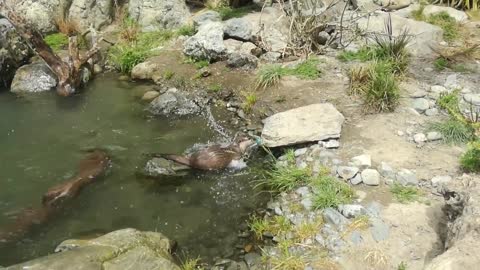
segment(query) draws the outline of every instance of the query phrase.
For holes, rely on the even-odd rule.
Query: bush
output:
[[[351,202],[354,196],[354,193],[351,187],[347,184],[327,175],[322,175],[312,180],[311,185],[315,195],[314,194],[313,204],[316,209],[322,209],[330,207],[336,207],[341,204],[346,204]]]
[[[478,141],[470,142],[467,152],[463,154],[460,161],[462,169],[463,169],[468,172],[473,172],[477,173],[480,172],[480,142]]]
[[[69,41],[68,40],[68,36],[62,33],[54,33],[56,34],[52,34],[45,36],[44,41],[53,49],[51,50],[57,51],[62,49],[66,49],[68,46]]]

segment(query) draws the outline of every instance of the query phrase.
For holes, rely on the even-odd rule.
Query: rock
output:
[[[363,238],[361,234],[362,233],[357,230],[356,230],[352,232],[350,236],[350,240],[353,244],[358,245],[362,243],[363,242]]]
[[[227,51],[223,41],[223,25],[219,22],[208,22],[200,27],[195,35],[191,37],[184,42],[184,49],[183,51],[185,55],[192,57],[196,59],[205,59],[211,61],[215,61],[223,59],[226,57]]]
[[[174,88],[172,88],[165,93],[159,96],[151,102],[148,108],[148,111],[155,115],[164,115],[166,116],[171,115],[175,115],[182,116],[196,114],[200,113],[201,109],[187,94]]]
[[[371,156],[366,154],[358,156],[352,158],[351,160],[354,165],[361,168],[366,168],[371,167]]]
[[[425,134],[421,133],[416,133],[418,134],[415,134],[413,138],[415,143],[419,144],[422,143],[426,142],[427,140],[427,136],[426,138]]]
[[[18,69],[12,82],[10,91],[14,93],[33,93],[40,92],[49,91],[55,88],[57,84],[57,78],[51,70],[45,63],[41,62],[37,62],[32,64],[26,65]]]
[[[301,187],[295,190],[295,194],[296,193],[299,195],[303,197],[307,197],[311,195],[311,193],[309,187],[305,186],[303,187]]]
[[[434,116],[438,114],[438,109],[436,108],[430,108],[432,109],[428,109],[425,111],[425,115],[430,116]]]
[[[13,266],[8,269],[42,269],[57,270],[72,269],[72,265],[77,269],[99,269],[109,270],[132,269],[133,265],[136,269],[151,269],[174,270],[180,270],[181,268],[175,264],[173,259],[170,254],[172,247],[171,241],[160,233],[154,232],[141,232],[134,229],[122,229],[91,240],[67,240],[60,244],[57,250],[68,250],[60,253],[57,253]]]
[[[414,186],[418,185],[418,180],[414,172],[411,171],[407,169],[402,169],[397,173],[396,178],[396,182],[403,186],[407,186],[409,185]]]
[[[370,218],[370,231],[374,240],[378,242],[383,241],[387,239],[389,235],[389,229],[388,225],[379,218]]]
[[[325,45],[328,41],[330,39],[330,35],[326,32],[325,31],[321,31],[320,33],[319,31],[317,38],[317,42],[321,45]]]
[[[274,63],[279,61],[281,57],[281,53],[277,52],[267,52],[259,58],[265,61],[270,63]]]
[[[93,71],[94,74],[99,74],[103,72],[103,70],[102,66],[98,64],[94,64]]]
[[[377,170],[371,169],[366,169],[361,172],[361,174],[363,183],[367,184],[365,185],[376,186],[380,184],[380,175]]]
[[[296,158],[297,157],[298,157],[303,155],[307,153],[308,149],[309,148],[299,148],[301,149],[296,149],[294,153]]]
[[[391,179],[395,179],[395,173],[393,169],[390,165],[385,162],[381,162],[379,170],[380,174],[385,178]]]
[[[245,254],[244,259],[244,260],[249,268],[252,269],[252,267],[257,266],[255,265],[260,265],[262,261],[262,256],[257,253],[252,252],[250,253]]]
[[[237,53],[233,53],[228,56],[227,65],[228,67],[233,68],[256,69],[258,62],[258,58],[250,54]]]
[[[201,26],[209,22],[222,22],[221,17],[219,13],[215,11],[211,10],[207,10],[207,11],[199,13],[193,17],[193,19],[194,27],[197,29]]]
[[[433,57],[435,52],[432,49],[442,41],[443,37],[443,31],[440,27],[432,25],[428,23],[402,17],[391,13],[377,12],[370,16],[359,19],[358,24],[359,28],[365,31],[372,32],[384,33],[386,19],[391,15],[392,27],[394,36],[398,36],[404,29],[408,29],[409,33],[413,37],[408,48],[409,52],[416,56],[423,57]],[[373,40],[368,42],[374,42]]]
[[[145,101],[151,101],[153,100],[160,95],[160,93],[156,91],[149,91],[147,92],[142,96],[142,100]]]
[[[144,62],[138,64],[133,67],[131,73],[131,79],[146,80],[150,80],[161,74],[166,68],[163,64],[159,62],[154,59],[149,59]]]
[[[300,203],[304,208],[305,210],[310,211],[313,209],[313,202],[311,198],[307,197],[308,198],[303,198],[300,202]]]
[[[129,17],[137,21],[144,31],[153,31],[163,29],[170,29],[177,28],[185,24],[188,20],[190,13],[184,0],[171,0],[167,1],[163,0],[130,0],[128,6],[128,13]]]
[[[457,75],[458,74],[455,73],[448,75],[444,84],[444,85],[447,89],[452,90],[460,89],[462,88],[461,85],[458,84]]]
[[[326,142],[324,142],[323,146],[327,149],[336,149],[340,147],[340,144],[338,140],[330,140]]]
[[[60,14],[67,14],[66,9],[69,2],[62,0],[26,0],[24,1],[16,1],[11,7],[15,12],[21,16],[26,20],[27,24],[31,24],[38,30],[43,33],[49,33],[53,32],[57,30],[55,19]]]
[[[442,93],[446,93],[450,92],[443,86],[439,85],[433,85],[432,87],[431,85],[430,92],[441,94]]]
[[[77,23],[78,27],[83,31],[87,30],[92,25],[95,29],[99,29],[110,24],[114,18],[112,16],[114,12],[113,8],[113,2],[110,0],[73,0],[70,7],[69,12],[68,18],[73,21]]]
[[[427,93],[426,92],[422,90],[418,90],[411,94],[410,95],[411,98],[421,98],[425,97]]]
[[[451,17],[455,19],[455,21],[459,22],[464,22],[468,20],[468,15],[464,12],[450,7],[446,7],[434,5],[428,5],[423,8],[423,15],[428,16],[445,12],[446,13]]]
[[[366,206],[367,214],[370,218],[380,217],[380,214],[382,209],[382,205],[379,202],[373,201]]]
[[[349,222],[343,215],[336,210],[332,208],[325,208],[322,214],[325,221],[326,222],[332,225],[333,225],[341,231],[342,231]]]
[[[442,135],[441,133],[434,131],[430,132],[428,132],[427,135],[427,140],[430,141],[434,141],[441,140],[443,136]]]
[[[463,97],[464,100],[469,103],[476,106],[480,106],[480,94],[465,94]]]
[[[190,167],[168,160],[161,158],[154,158],[146,162],[144,170],[144,174],[151,177],[168,176],[176,176],[183,175],[190,170]]]
[[[362,215],[366,215],[367,214],[367,210],[361,205],[353,204],[347,204],[345,205],[339,205],[338,209],[342,214],[344,216],[347,218],[354,218]]]
[[[7,19],[1,18],[0,21],[0,86],[9,87],[17,69],[23,64],[27,62],[32,53],[28,46],[21,38],[16,32],[14,28]]]
[[[347,180],[352,179],[359,171],[360,170],[356,167],[339,166],[337,169],[337,173],[342,179]]]
[[[289,145],[323,140],[340,137],[341,130],[344,119],[343,115],[330,103],[324,103],[322,104],[314,104],[298,108],[275,114],[264,120],[264,127],[261,135],[265,146],[270,147],[285,146]]]
[[[224,39],[224,44],[227,50],[227,54],[231,54],[240,52],[241,48],[244,43],[244,42],[232,39],[226,39],[225,41]]]
[[[231,38],[243,41],[251,41],[253,37],[252,34],[252,27],[249,21],[243,18],[233,18],[224,22],[224,32],[225,36]]]
[[[351,180],[350,178],[350,183],[353,185],[357,185],[361,183],[362,183],[362,179],[361,174],[359,174],[357,173]]]
[[[435,187],[439,186],[440,185],[444,185],[452,181],[452,177],[447,175],[442,175],[444,176],[436,176],[431,179],[432,186]]]
[[[429,101],[427,99],[423,98],[416,98],[418,99],[414,99],[412,103],[412,107],[419,112],[422,113],[426,110],[429,109],[430,105]]]
[[[240,53],[251,54],[257,57],[258,57],[262,54],[262,50],[259,48],[254,44],[250,42],[243,42],[241,46],[239,51]]]

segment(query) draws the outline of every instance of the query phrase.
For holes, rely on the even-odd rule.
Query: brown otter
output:
[[[254,145],[256,142],[245,135],[241,134],[236,137],[233,142],[227,145],[216,144],[205,147],[188,155],[160,154],[152,154],[156,157],[161,157],[196,169],[205,170],[219,170],[227,168],[242,168],[246,166],[243,160],[243,156],[249,147]]]

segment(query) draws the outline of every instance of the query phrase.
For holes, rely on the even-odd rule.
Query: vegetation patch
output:
[[[312,189],[316,190],[314,193],[313,204],[316,209],[322,209],[330,207],[336,207],[341,204],[347,204],[351,202],[354,197],[354,192],[352,188],[347,184],[338,180],[331,176],[325,175],[320,175],[319,177],[312,179],[311,183]]]
[[[403,186],[397,183],[394,183],[390,190],[394,198],[401,203],[407,203],[412,202],[418,200],[418,199],[421,194],[420,190],[415,187],[407,186]]]
[[[459,32],[460,28],[457,22],[445,11],[430,15],[431,16],[426,16],[423,14],[424,10],[423,4],[420,9],[412,11],[412,16],[415,20],[420,21],[424,21],[431,24],[438,26],[443,29],[443,37],[446,41],[450,42],[456,40],[460,36]]]
[[[210,64],[210,62],[208,60],[204,59],[195,59],[191,57],[186,57],[184,61],[184,63],[189,64],[193,64],[197,69],[201,69],[209,66]]]
[[[466,153],[461,156],[460,162],[462,169],[463,169],[468,172],[474,172],[476,173],[480,172],[480,143],[479,141],[475,141],[470,143],[468,149]]]
[[[277,235],[284,234],[292,230],[292,225],[290,221],[286,218],[282,216],[276,216],[272,218],[265,217],[261,218],[254,216],[250,219],[249,225],[250,229],[254,234],[257,239],[263,239],[265,233],[269,233],[273,235]]]
[[[203,270],[206,268],[199,266],[200,260],[200,258],[190,259],[192,258],[188,259],[187,259],[182,263],[181,268],[183,270]]]
[[[255,93],[251,92],[252,93],[247,93],[243,96],[245,96],[245,99],[242,106],[243,110],[247,113],[250,113],[254,105],[257,103],[258,99],[257,95]]]
[[[271,171],[267,173],[267,178],[261,182],[264,184],[273,192],[285,192],[290,191],[297,187],[308,183],[311,177],[311,173],[309,169],[305,169],[299,168],[295,165],[289,165],[285,166],[280,166],[275,168]]]
[[[242,17],[251,12],[254,11],[258,10],[258,7],[255,5],[246,5],[246,6],[235,8],[228,6],[222,6],[214,8],[212,9],[219,13],[222,20],[227,20],[233,18],[238,18]]]
[[[269,87],[273,86],[279,83],[280,79],[284,76],[289,75],[298,77],[303,79],[312,80],[317,79],[321,75],[321,71],[317,68],[319,61],[318,59],[311,58],[299,64],[294,67],[284,67],[275,64],[271,65],[267,65],[261,68],[257,73],[256,86],[257,89],[261,88],[265,89]]]
[[[66,34],[60,33],[54,33],[56,34],[52,34],[45,36],[44,41],[49,45],[52,50],[56,51],[64,49],[66,49],[68,46],[69,40],[68,42],[68,37]]]
[[[169,80],[173,78],[175,74],[176,73],[171,70],[166,70],[163,75],[163,77],[165,80]]]
[[[180,36],[192,36],[196,34],[195,28],[193,24],[187,24],[181,27],[177,30],[177,34]]]
[[[451,64],[446,58],[442,57],[437,57],[439,58],[435,59],[433,63],[436,70],[438,71],[442,71],[451,66]]]
[[[474,138],[474,130],[469,126],[462,122],[458,121],[452,118],[443,122],[436,122],[430,124],[429,130],[436,131],[442,134],[442,138],[445,143],[454,144],[466,143]]]
[[[223,87],[221,84],[217,83],[211,85],[206,89],[210,92],[216,93],[221,91]]]

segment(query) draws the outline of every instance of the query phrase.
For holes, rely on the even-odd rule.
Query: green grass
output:
[[[245,99],[242,106],[243,110],[248,113],[251,112],[252,109],[255,104],[257,103],[258,99],[257,95],[254,93],[253,92],[245,94]]]
[[[397,267],[397,270],[407,270],[407,265],[406,263],[402,261]]]
[[[210,62],[208,60],[204,59],[195,59],[191,57],[187,57],[186,59],[185,57],[184,63],[189,64],[193,64],[197,69],[201,69],[209,66],[210,64]]]
[[[480,172],[480,143],[479,141],[475,141],[470,143],[467,151],[462,156],[460,160],[461,168],[466,171],[469,172],[474,172],[476,173]]]
[[[333,177],[325,175],[321,175],[311,180],[310,184],[314,191],[314,195],[313,204],[316,209],[322,209],[330,207],[336,207],[341,204],[346,204],[351,202],[354,196],[353,189],[347,184],[338,180]]]
[[[200,258],[196,258],[194,259],[187,259],[182,263],[181,268],[183,270],[203,270],[206,268],[202,267],[197,267],[200,261]]]
[[[169,80],[171,79],[175,76],[175,72],[174,72],[171,70],[167,70],[163,73],[163,77],[165,80]]]
[[[267,172],[267,176],[259,183],[266,186],[270,191],[275,192],[287,192],[292,190],[301,185],[307,184],[310,180],[311,174],[310,170],[304,169],[299,168],[294,165],[289,165],[284,167],[276,167],[271,171]]]
[[[411,14],[413,18],[414,19],[418,21],[425,21],[425,17],[423,13],[424,11],[425,5],[421,5],[419,9],[415,10],[413,10]]]
[[[447,12],[441,12],[439,13],[430,15],[425,21],[431,24],[436,25],[443,29],[444,33],[443,32],[443,37],[446,41],[450,42],[456,40],[460,35],[459,31],[460,29],[457,23],[454,18],[450,17]]]
[[[469,126],[464,123],[452,118],[446,121],[442,122],[436,122],[430,124],[429,130],[436,131],[442,134],[443,142],[451,144],[456,144],[465,143],[473,139],[474,135],[474,130]]]
[[[207,90],[210,92],[216,93],[221,91],[223,87],[221,84],[217,83],[215,84],[213,84],[208,87]]]
[[[53,51],[57,51],[59,50],[66,49],[68,46],[69,41],[68,40],[68,36],[62,33],[54,33],[56,34],[51,34],[44,37],[44,41],[51,47]]]
[[[375,59],[375,48],[371,46],[364,46],[359,49],[359,50],[355,52],[351,51],[343,51],[336,57],[340,60],[344,62],[355,61],[355,60],[363,62],[369,61]]]
[[[192,24],[188,24],[184,25],[176,30],[177,35],[182,36],[192,36],[196,33],[195,28]]]
[[[406,203],[416,201],[421,194],[421,193],[416,187],[404,186],[401,185],[397,183],[396,183],[391,187],[390,191],[395,199],[401,203]]]
[[[438,104],[441,109],[447,110],[450,114],[460,114],[459,102],[458,95],[458,91],[454,91],[450,93],[441,93],[439,98],[438,98],[436,103]]]
[[[271,65],[267,65],[261,68],[257,73],[256,86],[257,89],[261,88],[265,89],[274,85],[278,84],[280,80],[283,76],[289,75],[298,77],[302,79],[311,80],[317,79],[321,75],[321,71],[317,67],[319,60],[314,58],[311,58],[293,67],[284,67],[275,64]]]
[[[292,229],[292,225],[290,221],[286,217],[282,216],[276,216],[272,218],[264,217],[265,218],[260,218],[256,216],[252,216],[249,222],[248,222],[250,230],[252,231],[257,239],[263,239],[263,235],[267,232],[271,233],[273,236],[278,235],[286,233]]]
[[[442,57],[437,57],[439,58],[435,59],[433,63],[436,70],[438,71],[442,71],[449,67],[450,67],[450,62],[446,59]]]
[[[233,8],[228,6],[224,6],[213,9],[219,13],[222,20],[227,20],[233,18],[237,18],[242,17],[251,12],[258,9],[256,5],[249,5],[237,8]]]
[[[389,62],[377,62],[370,68],[368,77],[369,79],[368,83],[363,92],[364,106],[367,111],[380,112],[392,112],[399,105],[400,91],[394,74],[392,71],[392,67]]]

